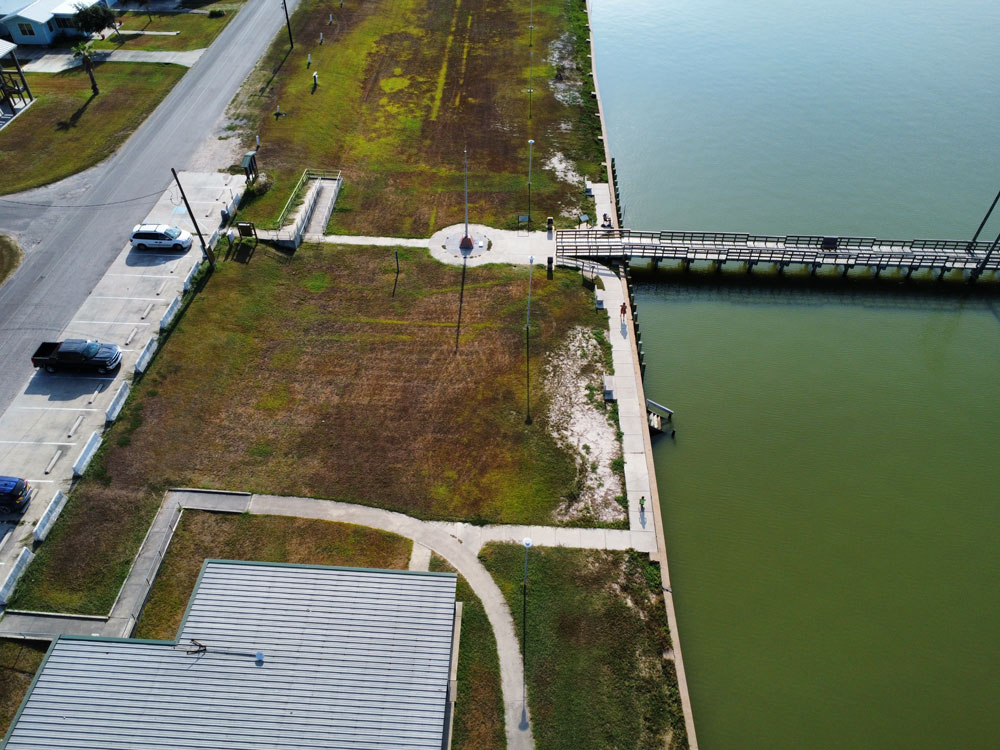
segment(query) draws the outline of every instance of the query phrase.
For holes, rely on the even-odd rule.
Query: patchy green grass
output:
[[[210,558],[392,569],[407,569],[413,543],[409,539],[390,533],[355,525],[289,517],[185,511],[175,534],[137,626],[135,637],[169,640],[175,638],[204,560]]]
[[[539,750],[621,748],[644,750],[688,747],[673,661],[664,658],[671,645],[658,567],[640,553],[576,550],[557,548],[532,548],[528,561],[526,677],[535,739]],[[522,593],[524,550],[520,545],[487,544],[480,557],[504,593],[511,610],[518,635],[524,644]]]
[[[0,738],[6,733],[49,647],[49,643],[38,641],[0,640]]]
[[[334,233],[423,237],[463,219],[462,146],[469,149],[471,215],[476,222],[512,229],[527,207],[528,138],[534,138],[532,186],[533,217],[540,223],[551,214],[563,225],[576,225],[571,217],[586,206],[581,176],[602,177],[603,152],[589,68],[585,5],[578,0],[537,0],[534,4],[534,94],[528,119],[528,5],[510,0],[345,0],[344,9],[314,0],[302,0],[292,19],[296,47],[290,52],[283,29],[243,91],[246,145],[260,134],[259,167],[274,180],[271,190],[244,205],[242,217],[264,226],[272,226],[303,169],[343,169],[346,183],[328,229]],[[576,167],[580,180],[559,176],[550,164],[555,159]],[[557,61],[549,45],[564,34],[565,61]],[[313,89],[312,72],[318,73],[319,85]]]
[[[455,750],[503,750],[506,746],[498,654],[494,634],[482,604],[465,579],[459,574],[455,599],[463,604],[457,680],[458,689],[451,747]],[[447,562],[435,554],[432,554],[430,570],[434,572],[456,572]]]
[[[0,194],[12,193],[56,181],[94,165],[112,154],[146,118],[187,71],[182,66],[142,63],[97,63],[94,71],[101,93],[92,97],[88,75],[80,68],[53,74],[27,74],[28,83],[36,100],[28,109],[0,132]]]
[[[552,523],[552,512],[576,485],[575,460],[548,435],[542,373],[543,358],[574,325],[592,325],[597,313],[577,274],[558,269],[552,282],[535,273],[532,298],[532,426],[525,425],[524,316],[528,269],[509,266],[468,268],[461,339],[455,353],[455,332],[461,269],[436,262],[423,250],[400,248],[401,273],[395,297],[390,297],[395,273],[394,249],[303,245],[287,263],[261,249],[250,264],[222,263],[187,309],[125,407],[14,596],[17,608],[107,613],[166,488],[190,486],[339,499],[401,511],[416,517],[510,523]]]
[[[122,21],[122,30],[133,31],[180,32],[175,36],[167,36],[143,34],[138,36],[129,34],[123,35],[112,34],[105,39],[94,42],[94,49],[107,50],[129,49],[140,50],[173,51],[202,49],[208,47],[234,17],[236,11],[226,11],[222,17],[213,18],[206,14],[168,13],[123,12],[119,17]]]
[[[21,261],[23,254],[18,245],[11,238],[4,235],[0,235],[0,283],[1,285],[12,272],[17,268]]]

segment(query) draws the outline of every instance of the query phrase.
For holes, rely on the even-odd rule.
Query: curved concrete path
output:
[[[264,495],[253,495],[248,508],[250,513],[311,518],[365,525],[404,536],[428,548],[448,561],[468,582],[482,602],[496,638],[500,667],[501,687],[503,699],[508,750],[528,750],[534,746],[526,700],[520,648],[510,611],[501,591],[476,556],[476,552],[466,547],[461,540],[435,524],[418,520],[402,514],[371,507],[318,499]]]

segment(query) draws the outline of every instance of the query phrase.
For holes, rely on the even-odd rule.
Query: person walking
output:
[[[620,308],[620,321],[624,324],[626,320],[627,310],[627,304],[623,301]]]

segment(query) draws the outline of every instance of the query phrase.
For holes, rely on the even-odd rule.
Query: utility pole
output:
[[[294,49],[294,44],[292,36],[292,32],[290,27],[290,23],[289,16],[287,8],[286,0],[282,0],[282,5],[284,12],[286,20],[286,26],[291,50]]]
[[[205,242],[197,221],[188,201],[175,169],[171,167],[171,171],[180,191],[181,195],[189,216],[194,226],[200,242],[203,252],[208,259],[211,267],[214,269],[216,261],[214,253],[210,247]]]

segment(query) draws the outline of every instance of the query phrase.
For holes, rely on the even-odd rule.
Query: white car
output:
[[[190,233],[177,227],[163,224],[156,225],[150,224],[143,224],[134,226],[131,236],[131,242],[133,247],[139,250],[154,249],[170,249],[176,251],[186,251],[191,248],[193,239]]]

